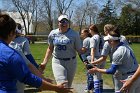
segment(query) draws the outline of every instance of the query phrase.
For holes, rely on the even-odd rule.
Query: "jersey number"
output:
[[[58,45],[58,50],[66,50],[66,45]]]

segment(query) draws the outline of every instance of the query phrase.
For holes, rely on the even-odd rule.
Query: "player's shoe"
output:
[[[83,91],[86,93],[90,93],[90,90],[86,89]]]

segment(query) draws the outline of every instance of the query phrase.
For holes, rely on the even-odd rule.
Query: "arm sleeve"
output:
[[[125,62],[123,61],[125,57],[123,56],[125,56],[125,52],[124,52],[123,48],[118,47],[120,48],[118,49],[113,53],[112,60],[112,64],[119,65],[124,64],[121,62]]]
[[[52,36],[51,35],[51,31],[50,34],[49,33],[47,42],[50,46],[51,45],[53,44]]]
[[[86,55],[84,54],[79,54],[79,56],[82,62],[88,61]]]
[[[10,58],[9,67],[8,68],[11,73],[13,76],[14,77],[21,82],[32,86],[34,87],[38,87],[37,88],[41,86],[42,82],[42,79],[36,76],[29,71],[29,69],[26,64],[23,58],[18,54],[15,55],[15,54]]]
[[[78,33],[76,33],[75,40],[75,47],[77,51],[81,49],[82,47],[82,45],[80,37]]]
[[[97,46],[96,41],[94,37],[93,36],[90,40],[90,48],[96,48]]]
[[[30,47],[29,42],[26,38],[23,44],[23,49],[22,50],[25,55],[31,54],[30,49]]]
[[[40,66],[36,63],[36,62],[32,55],[30,54],[25,56],[27,57],[26,58],[37,68]]]
[[[83,48],[84,46],[87,50],[90,46],[88,45],[90,45],[90,41],[89,41],[86,39],[84,39],[83,42]]]
[[[114,74],[115,73],[117,68],[118,68],[118,65],[116,65],[112,64],[110,68],[106,70],[106,73],[109,74]]]
[[[106,41],[103,46],[103,48],[101,54],[101,55],[108,56],[109,52],[110,54],[111,48],[109,44],[108,41]]]

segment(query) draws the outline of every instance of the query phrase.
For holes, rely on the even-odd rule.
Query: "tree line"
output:
[[[87,27],[92,24],[97,24],[97,25],[99,28],[100,32],[103,32],[103,26],[108,23],[114,24],[119,26],[122,34],[125,35],[140,35],[140,30],[139,32],[140,26],[140,24],[137,22],[140,22],[140,10],[139,12],[140,6],[140,1],[138,0],[100,0],[105,2],[102,6],[100,1],[98,0],[52,0],[11,0],[11,1],[14,6],[12,7],[10,7],[10,11],[18,11],[20,14],[22,18],[22,19],[24,23],[25,15],[27,16],[28,24],[27,26],[30,25],[31,21],[32,18],[33,20],[34,26],[34,30],[32,34],[34,34],[38,33],[36,32],[41,30],[48,31],[48,32],[55,28],[57,28],[57,17],[61,14],[65,13],[69,15],[69,19],[71,20],[70,24],[70,28],[71,27],[76,30],[79,31],[84,28]],[[25,27],[25,30],[26,34],[29,34],[29,29],[26,29],[29,27]],[[33,16],[32,17],[28,17],[30,12]],[[9,0],[5,0],[5,2],[9,2]]]

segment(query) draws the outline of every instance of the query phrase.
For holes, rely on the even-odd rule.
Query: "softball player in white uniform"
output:
[[[102,51],[101,55],[104,56],[106,56],[107,58],[108,54],[110,58],[110,62],[112,62],[112,56],[114,52],[116,49],[117,48],[111,48],[111,47],[108,42],[109,41],[105,41]],[[120,42],[122,42],[126,45],[128,45],[128,43],[125,37],[121,35],[120,40]],[[113,79],[113,83],[114,85],[116,81],[117,84],[118,82],[119,81],[115,80],[117,78],[114,78],[116,74],[114,74],[112,78]],[[117,88],[114,89],[119,89],[118,86],[113,85]],[[117,73],[117,72],[116,71],[116,73]]]
[[[30,53],[30,51],[28,41],[25,37],[19,36],[17,36],[14,40],[10,42],[9,46],[16,50],[17,50],[18,53],[22,56],[25,61],[27,65],[30,64],[30,61],[27,59],[25,55],[31,54]],[[17,93],[24,93],[25,85],[25,84],[18,81],[16,85],[17,85]],[[16,28],[16,34],[19,35],[22,33],[21,29]],[[17,26],[19,25],[18,23]]]
[[[101,55],[100,50],[99,52],[100,48],[99,50],[100,36],[97,34],[93,36],[90,41],[90,46],[91,50],[93,47],[95,49],[94,54],[94,60],[97,60]],[[102,74],[98,72],[93,75],[94,83],[94,89],[95,93],[102,93],[103,91],[103,85]],[[103,64],[98,64],[97,67],[102,68]],[[91,60],[92,62],[92,57]],[[91,54],[92,56],[92,53]]]
[[[37,68],[40,66],[36,63],[36,62],[31,53],[30,48],[29,42],[27,38],[23,36],[22,35],[22,28],[20,24],[18,22],[17,24],[16,33],[16,37],[10,44],[14,49],[18,49],[21,50],[28,60]]]
[[[110,60],[111,63],[112,61],[112,54],[114,53],[115,49],[111,48],[111,47],[108,42],[109,41],[105,41],[101,54],[101,57],[97,60],[92,63],[93,64],[99,64],[103,62],[105,62],[106,59],[109,54]],[[106,24],[104,27],[104,33],[107,35],[111,30],[115,28],[115,26],[111,24]],[[126,36],[121,35],[120,38],[120,42],[123,42],[125,45],[129,45],[125,37]],[[116,79],[112,77],[113,80],[113,84],[116,84],[114,82],[115,82],[117,81],[113,79]],[[117,86],[115,86],[116,88],[114,89],[118,89]]]
[[[93,61],[98,59],[101,55],[101,47],[103,47],[103,42],[104,42],[102,38],[99,34],[97,27],[95,25],[91,25],[89,29],[91,34],[92,34],[92,36],[90,40],[91,55],[91,61],[89,62],[93,62]],[[94,83],[94,92],[97,93],[102,93],[103,91],[103,85],[102,74],[98,72],[93,75]],[[98,64],[97,67],[102,68],[103,64]]]
[[[46,53],[46,55],[44,59],[43,63],[41,63],[41,68],[42,68],[47,65],[48,60],[52,53],[53,56],[52,61],[52,67],[54,76],[57,83],[58,84],[65,81],[69,81],[68,82],[66,85],[66,87],[71,87],[72,83],[75,73],[77,64],[76,57],[76,51],[78,51],[79,52],[82,47],[80,37],[78,33],[69,28],[68,27],[68,19],[67,15],[62,15],[58,18],[59,24],[59,29],[52,30],[49,35],[48,38],[48,45],[49,43],[48,49]]]
[[[53,30],[50,34],[48,40],[50,41],[48,42],[50,45],[54,45],[53,55],[52,62],[52,67],[55,79],[57,83],[60,83],[65,81],[68,80],[68,85],[66,86],[71,87],[72,83],[75,73],[77,64],[76,59],[76,50],[79,50],[81,48],[80,43],[81,42],[79,37],[78,33],[75,32],[71,29],[67,29],[69,30],[65,33],[61,33],[60,34],[59,29],[55,29],[57,30]]]
[[[134,73],[138,67],[138,64],[134,55],[132,51],[129,46],[128,46],[124,44],[121,45],[121,42],[120,44],[117,48],[117,49],[113,54],[112,60],[112,64],[117,65],[118,65],[118,68],[113,76],[114,80],[114,83],[116,87],[115,86],[115,90],[117,93],[121,93],[119,91],[123,84],[119,81],[127,78],[127,77],[133,74],[134,74]]]
[[[87,58],[88,62],[90,62],[90,56],[89,58],[91,50],[90,49],[90,37],[88,37],[84,39],[83,43],[83,47],[87,48],[87,50],[85,54]],[[85,92],[87,92],[94,89],[93,75],[92,75],[88,73],[87,74],[87,86],[85,90]]]
[[[96,68],[96,67],[91,70],[88,71],[92,73],[95,72],[99,72],[109,74],[114,74],[114,76],[113,76],[115,83],[114,81],[115,87],[115,93],[122,93],[119,91],[123,84],[119,81],[125,79],[130,75],[131,75],[135,72],[138,67],[138,64],[131,48],[127,45],[121,42],[120,41],[119,33],[118,32],[117,33],[118,29],[113,29],[115,30],[110,32],[111,35],[109,35],[104,39],[108,40],[109,44],[115,49],[115,51],[112,55],[112,64],[110,68],[108,69],[100,69]]]
[[[140,83],[140,64],[137,70],[134,74],[135,75],[130,76],[128,79],[124,80],[121,81],[126,83],[123,84],[123,87],[119,90],[125,93],[139,93],[140,91],[140,85],[139,87]]]
[[[84,51],[84,53],[80,55],[80,57],[82,61],[83,63],[84,61],[85,67],[88,63],[86,62],[90,62],[90,59],[89,58],[91,50],[90,49],[90,40],[91,34],[90,34],[88,29],[83,29],[81,32],[81,37],[83,40],[82,45],[83,43],[82,51]],[[93,75],[92,75],[88,73],[87,72],[86,70],[87,79],[87,83],[86,87],[84,91],[86,92],[90,92],[91,89],[92,91],[94,86],[93,79]]]

